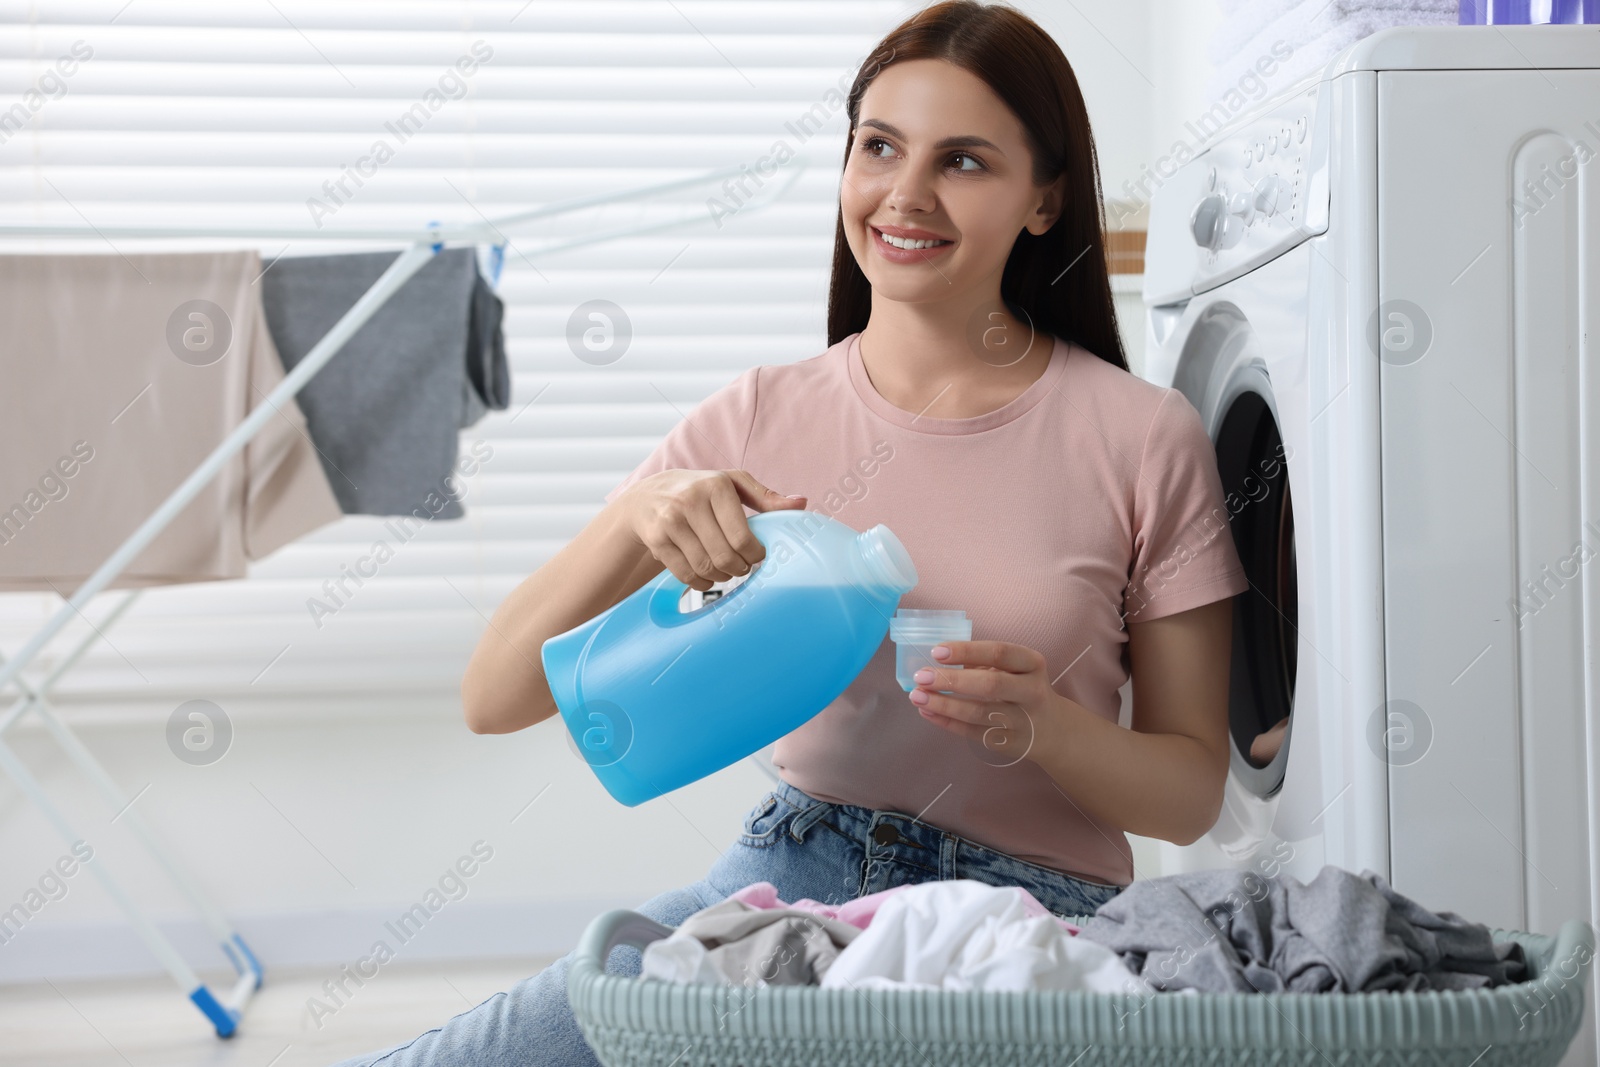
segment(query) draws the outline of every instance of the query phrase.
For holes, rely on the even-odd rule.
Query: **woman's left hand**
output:
[[[1043,754],[1044,740],[1058,723],[1063,699],[1051,686],[1043,653],[1022,645],[998,641],[948,641],[934,648],[933,659],[940,664],[960,664],[963,669],[921,668],[914,677],[917,686],[907,695],[927,721],[966,738],[971,748],[987,762],[1003,766]]]

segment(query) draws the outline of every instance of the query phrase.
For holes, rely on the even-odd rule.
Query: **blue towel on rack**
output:
[[[503,304],[479,273],[473,248],[443,249],[409,279],[305,386],[298,399],[334,493],[345,514],[410,515],[423,519],[454,519],[464,515],[456,477],[459,431],[477,422],[489,410],[504,410],[510,403],[510,385],[502,332]],[[262,276],[263,300],[268,325],[286,370],[294,367],[399,255],[394,252],[280,258]]]

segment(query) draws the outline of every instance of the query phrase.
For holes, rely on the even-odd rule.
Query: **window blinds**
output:
[[[462,432],[461,457],[481,463],[462,483],[466,518],[431,524],[406,541],[383,518],[347,516],[253,565],[248,580],[150,589],[56,690],[58,703],[87,713],[146,704],[160,714],[193,697],[311,709],[335,706],[453,708],[463,667],[497,602],[593,517],[604,496],[695,403],[751,365],[804,359],[821,351],[837,177],[844,144],[843,94],[867,49],[916,5],[853,0],[545,3],[345,2],[114,2],[0,3],[0,210],[6,219],[102,224],[411,226],[497,215],[595,193],[658,184],[768,157],[780,142],[812,164],[779,203],[749,212],[716,186],[509,232],[501,287],[513,381],[512,405]],[[298,240],[112,242],[94,238],[0,242],[3,252],[258,246],[265,258],[396,245]],[[624,356],[608,363],[578,358],[568,339],[579,307],[597,299],[619,306],[631,335]],[[708,197],[722,200],[722,220],[543,256],[538,248],[590,232],[705,211]],[[61,602],[51,595],[0,593],[0,647],[14,650]],[[77,625],[37,663],[47,669],[87,630]],[[91,606],[97,620],[127,593],[112,590]],[[327,587],[348,573],[340,605],[330,614]],[[50,401],[4,396],[0,404]]]

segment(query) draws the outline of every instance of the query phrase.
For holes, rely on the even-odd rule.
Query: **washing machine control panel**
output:
[[[1319,83],[1313,81],[1220,132],[1209,147],[1187,163],[1153,197],[1146,262],[1146,299],[1153,303],[1184,298],[1237,277],[1292,248],[1327,227],[1326,135],[1319,136]]]

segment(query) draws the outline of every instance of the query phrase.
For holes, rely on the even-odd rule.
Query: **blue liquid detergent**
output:
[[[789,733],[824,709],[857,677],[881,645],[901,596],[918,583],[909,553],[891,531],[881,524],[863,533],[815,511],[787,510],[757,514],[748,519],[751,531],[766,548],[766,556],[737,587],[693,612],[680,612],[679,601],[687,587],[667,570],[593,619],[544,642],[540,656],[557,707],[578,748],[610,795],[631,807],[714,773]]]

